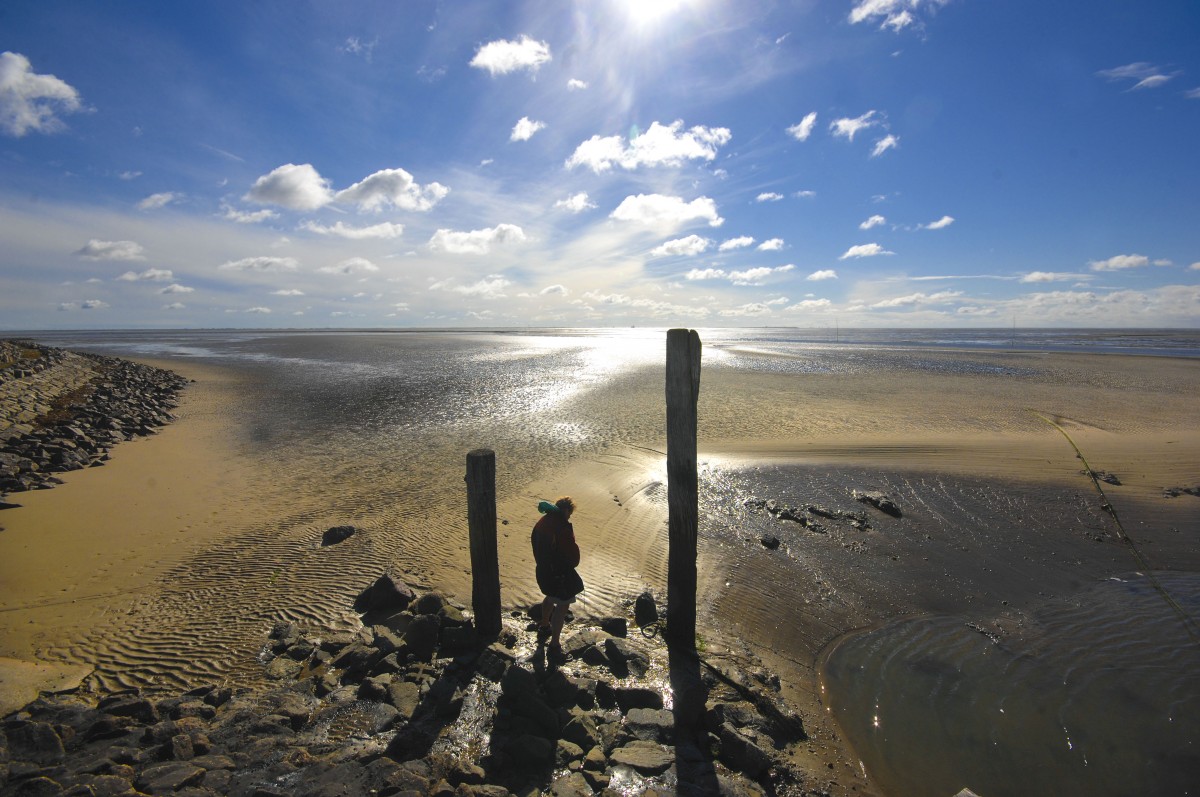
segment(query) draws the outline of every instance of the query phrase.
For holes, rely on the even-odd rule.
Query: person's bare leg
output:
[[[560,634],[565,621],[568,605],[564,603],[560,603],[554,607],[551,620],[551,646],[556,648],[561,646]]]
[[[549,627],[551,623],[551,616],[553,605],[551,599],[548,595],[543,601],[541,608],[541,615],[540,630]]]

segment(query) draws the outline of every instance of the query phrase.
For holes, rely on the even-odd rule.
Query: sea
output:
[[[979,613],[928,610],[835,636],[815,660],[792,661],[819,680],[825,704],[875,785],[891,797],[950,796],[967,787],[983,797],[1032,794],[1181,795],[1200,793],[1200,645],[1193,634],[1200,615],[1200,573],[1147,573],[1129,564],[1073,591],[1058,590],[1029,612],[1026,626],[1004,635],[976,621]],[[126,330],[14,331],[3,335],[75,350],[220,367],[240,376],[244,405],[237,419],[246,451],[285,464],[299,508],[290,523],[314,522],[313,496],[337,488],[341,511],[381,526],[429,522],[461,492],[461,480],[429,462],[446,456],[461,475],[461,453],[484,444],[517,459],[501,469],[498,490],[515,489],[544,470],[663,437],[662,417],[628,410],[618,399],[589,415],[578,412],[590,392],[661,396],[661,383],[643,377],[664,363],[665,330],[640,328],[536,329],[310,330]],[[818,625],[822,611],[869,614],[860,604],[901,605],[905,584],[871,572],[871,552],[854,539],[820,549],[781,533],[772,518],[745,510],[746,498],[784,497],[801,482],[809,495],[832,502],[847,483],[874,483],[925,502],[930,523],[889,526],[896,555],[914,558],[913,578],[945,580],[946,607],[974,597],[966,570],[1000,582],[1053,578],[1063,551],[1045,541],[1066,530],[1080,536],[1105,521],[1084,506],[1086,491],[1013,495],[1002,485],[952,476],[896,476],[862,468],[766,467],[707,471],[702,476],[702,545],[709,544],[723,591],[706,599],[702,611],[785,662],[796,615]],[[1121,357],[1200,358],[1200,329],[851,329],[833,328],[701,329],[704,368],[711,371],[822,374],[870,373],[886,368],[1018,377],[1029,375],[1027,360],[992,355],[1063,352]],[[185,587],[175,622],[196,624],[196,637],[217,633]],[[230,569],[231,583],[251,583],[254,574],[230,559],[254,560],[249,541],[232,556],[208,561],[204,567]],[[789,555],[765,559],[759,538],[778,533]],[[292,586],[285,568],[280,585],[320,590],[319,574],[297,572]],[[138,659],[98,646],[114,669],[136,670]],[[960,558],[929,561],[929,542],[962,548]],[[430,536],[428,557],[460,555]],[[613,594],[640,586],[614,572]],[[258,594],[229,612],[253,617]],[[181,682],[212,673],[179,671]],[[321,620],[297,607],[296,620]],[[1176,598],[1174,607],[1159,597],[1163,588]]]

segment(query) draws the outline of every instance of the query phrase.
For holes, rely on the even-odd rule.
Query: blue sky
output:
[[[547,326],[1200,326],[1200,8],[1194,1],[1050,3],[1021,0],[614,0],[303,3],[14,2],[0,12],[0,328]]]

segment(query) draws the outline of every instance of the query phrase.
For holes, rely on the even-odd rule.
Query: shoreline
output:
[[[1172,552],[1172,566],[1200,571],[1194,543],[1200,528],[1186,496],[1164,500],[1161,489],[1194,481],[1193,463],[1200,460],[1200,424],[1186,388],[1197,380],[1195,363],[1180,361],[1165,375],[1139,357],[1081,402],[1073,395],[1054,398],[1095,360],[1080,355],[1042,355],[1066,370],[1032,385],[1011,385],[980,376],[883,375],[844,377],[743,374],[715,368],[702,377],[700,459],[710,528],[701,541],[702,619],[720,630],[711,643],[766,651],[788,650],[772,667],[783,674],[785,692],[816,730],[804,768],[813,772],[833,770],[844,788],[873,793],[823,704],[817,676],[821,651],[844,633],[914,612],[952,609],[1019,625],[1040,580],[1053,576],[1057,594],[1119,568],[1123,550],[1082,536],[1086,528],[1104,520],[1066,440],[1025,409],[1027,398],[1060,413],[1074,407],[1071,432],[1093,467],[1118,473],[1126,484],[1111,491],[1117,510],[1142,524],[1135,530],[1154,554]],[[395,515],[359,498],[324,505],[318,496],[295,497],[274,456],[253,455],[241,435],[243,382],[236,372],[185,361],[143,360],[197,378],[177,411],[181,420],[152,437],[116,447],[108,467],[66,475],[63,488],[39,492],[0,538],[0,554],[19,534],[46,541],[59,528],[59,542],[16,558],[20,573],[42,574],[52,549],[68,553],[63,584],[41,577],[18,585],[30,595],[55,596],[69,582],[61,603],[35,610],[0,606],[0,656],[20,652],[69,662],[100,650],[84,628],[116,621],[112,632],[158,648],[179,643],[184,637],[146,635],[154,616],[200,600],[227,612],[207,626],[184,626],[187,656],[212,658],[215,627],[235,614],[247,638],[280,619],[350,628],[357,619],[339,608],[388,561],[410,567],[414,585],[436,587],[461,601],[470,591],[465,542],[419,536],[436,515],[426,510]],[[644,447],[615,441],[597,452],[556,464],[498,496],[500,559],[505,607],[515,608],[535,600],[526,533],[536,500],[570,491],[583,501],[578,527],[588,591],[578,608],[581,619],[603,616],[646,585],[666,591],[665,486],[661,442],[643,434]],[[1017,530],[1025,513],[1055,506],[1068,537],[1020,539],[1038,566],[1010,562],[1021,598],[1010,613],[961,601],[992,579],[971,563],[981,549],[1004,560],[1016,542],[979,536],[972,552],[955,553],[951,534],[937,536],[933,565],[920,564],[939,518],[973,489],[988,502],[1028,501],[1000,512],[999,520]],[[901,500],[907,519],[892,524],[881,517],[865,535],[838,529],[820,536],[744,508],[746,497],[854,506],[849,490],[884,486]],[[654,429],[657,373],[630,375],[631,391],[583,396],[574,411],[599,411],[628,418],[637,429]],[[920,586],[915,600],[887,600],[861,576],[875,570],[910,589],[952,570],[965,572],[956,588]],[[797,635],[764,620],[760,628],[744,624],[787,605],[785,587],[802,600],[799,625],[820,630]],[[323,528],[345,522],[365,528],[334,561],[315,548]],[[83,518],[110,536],[79,546],[67,541]],[[1143,417],[1147,398],[1136,385],[1160,383],[1155,417]],[[105,653],[104,668],[141,659],[137,649]],[[83,572],[92,572],[92,585],[120,584],[122,591],[79,592]],[[174,674],[165,685],[203,681],[203,668]],[[235,566],[238,560],[276,562],[274,574]],[[779,551],[766,551],[757,539],[766,532],[784,538]],[[110,673],[97,682],[101,689],[133,686]],[[1086,565],[1061,566],[1077,549],[1086,553]],[[252,661],[222,672],[239,678],[257,665]],[[246,599],[226,605],[229,590],[245,590]],[[287,605],[286,595],[312,599],[311,606]],[[796,583],[797,565],[819,582]],[[218,645],[221,656],[249,651]],[[926,515],[908,509],[933,500]],[[931,522],[910,537],[903,530]],[[367,483],[356,491],[391,488]],[[19,574],[6,563],[5,580]]]

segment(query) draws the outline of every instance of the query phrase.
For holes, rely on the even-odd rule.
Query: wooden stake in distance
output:
[[[697,409],[701,364],[701,342],[695,330],[673,329],[667,332],[666,379],[667,437],[667,461],[669,533],[667,623],[667,640],[675,648],[695,651],[696,618],[698,501],[697,452]]]
[[[482,637],[496,637],[501,631],[500,583],[498,570],[495,473],[495,453],[489,449],[476,449],[467,453],[467,470],[465,480],[467,485],[469,534],[472,576],[472,603],[477,631]]]

